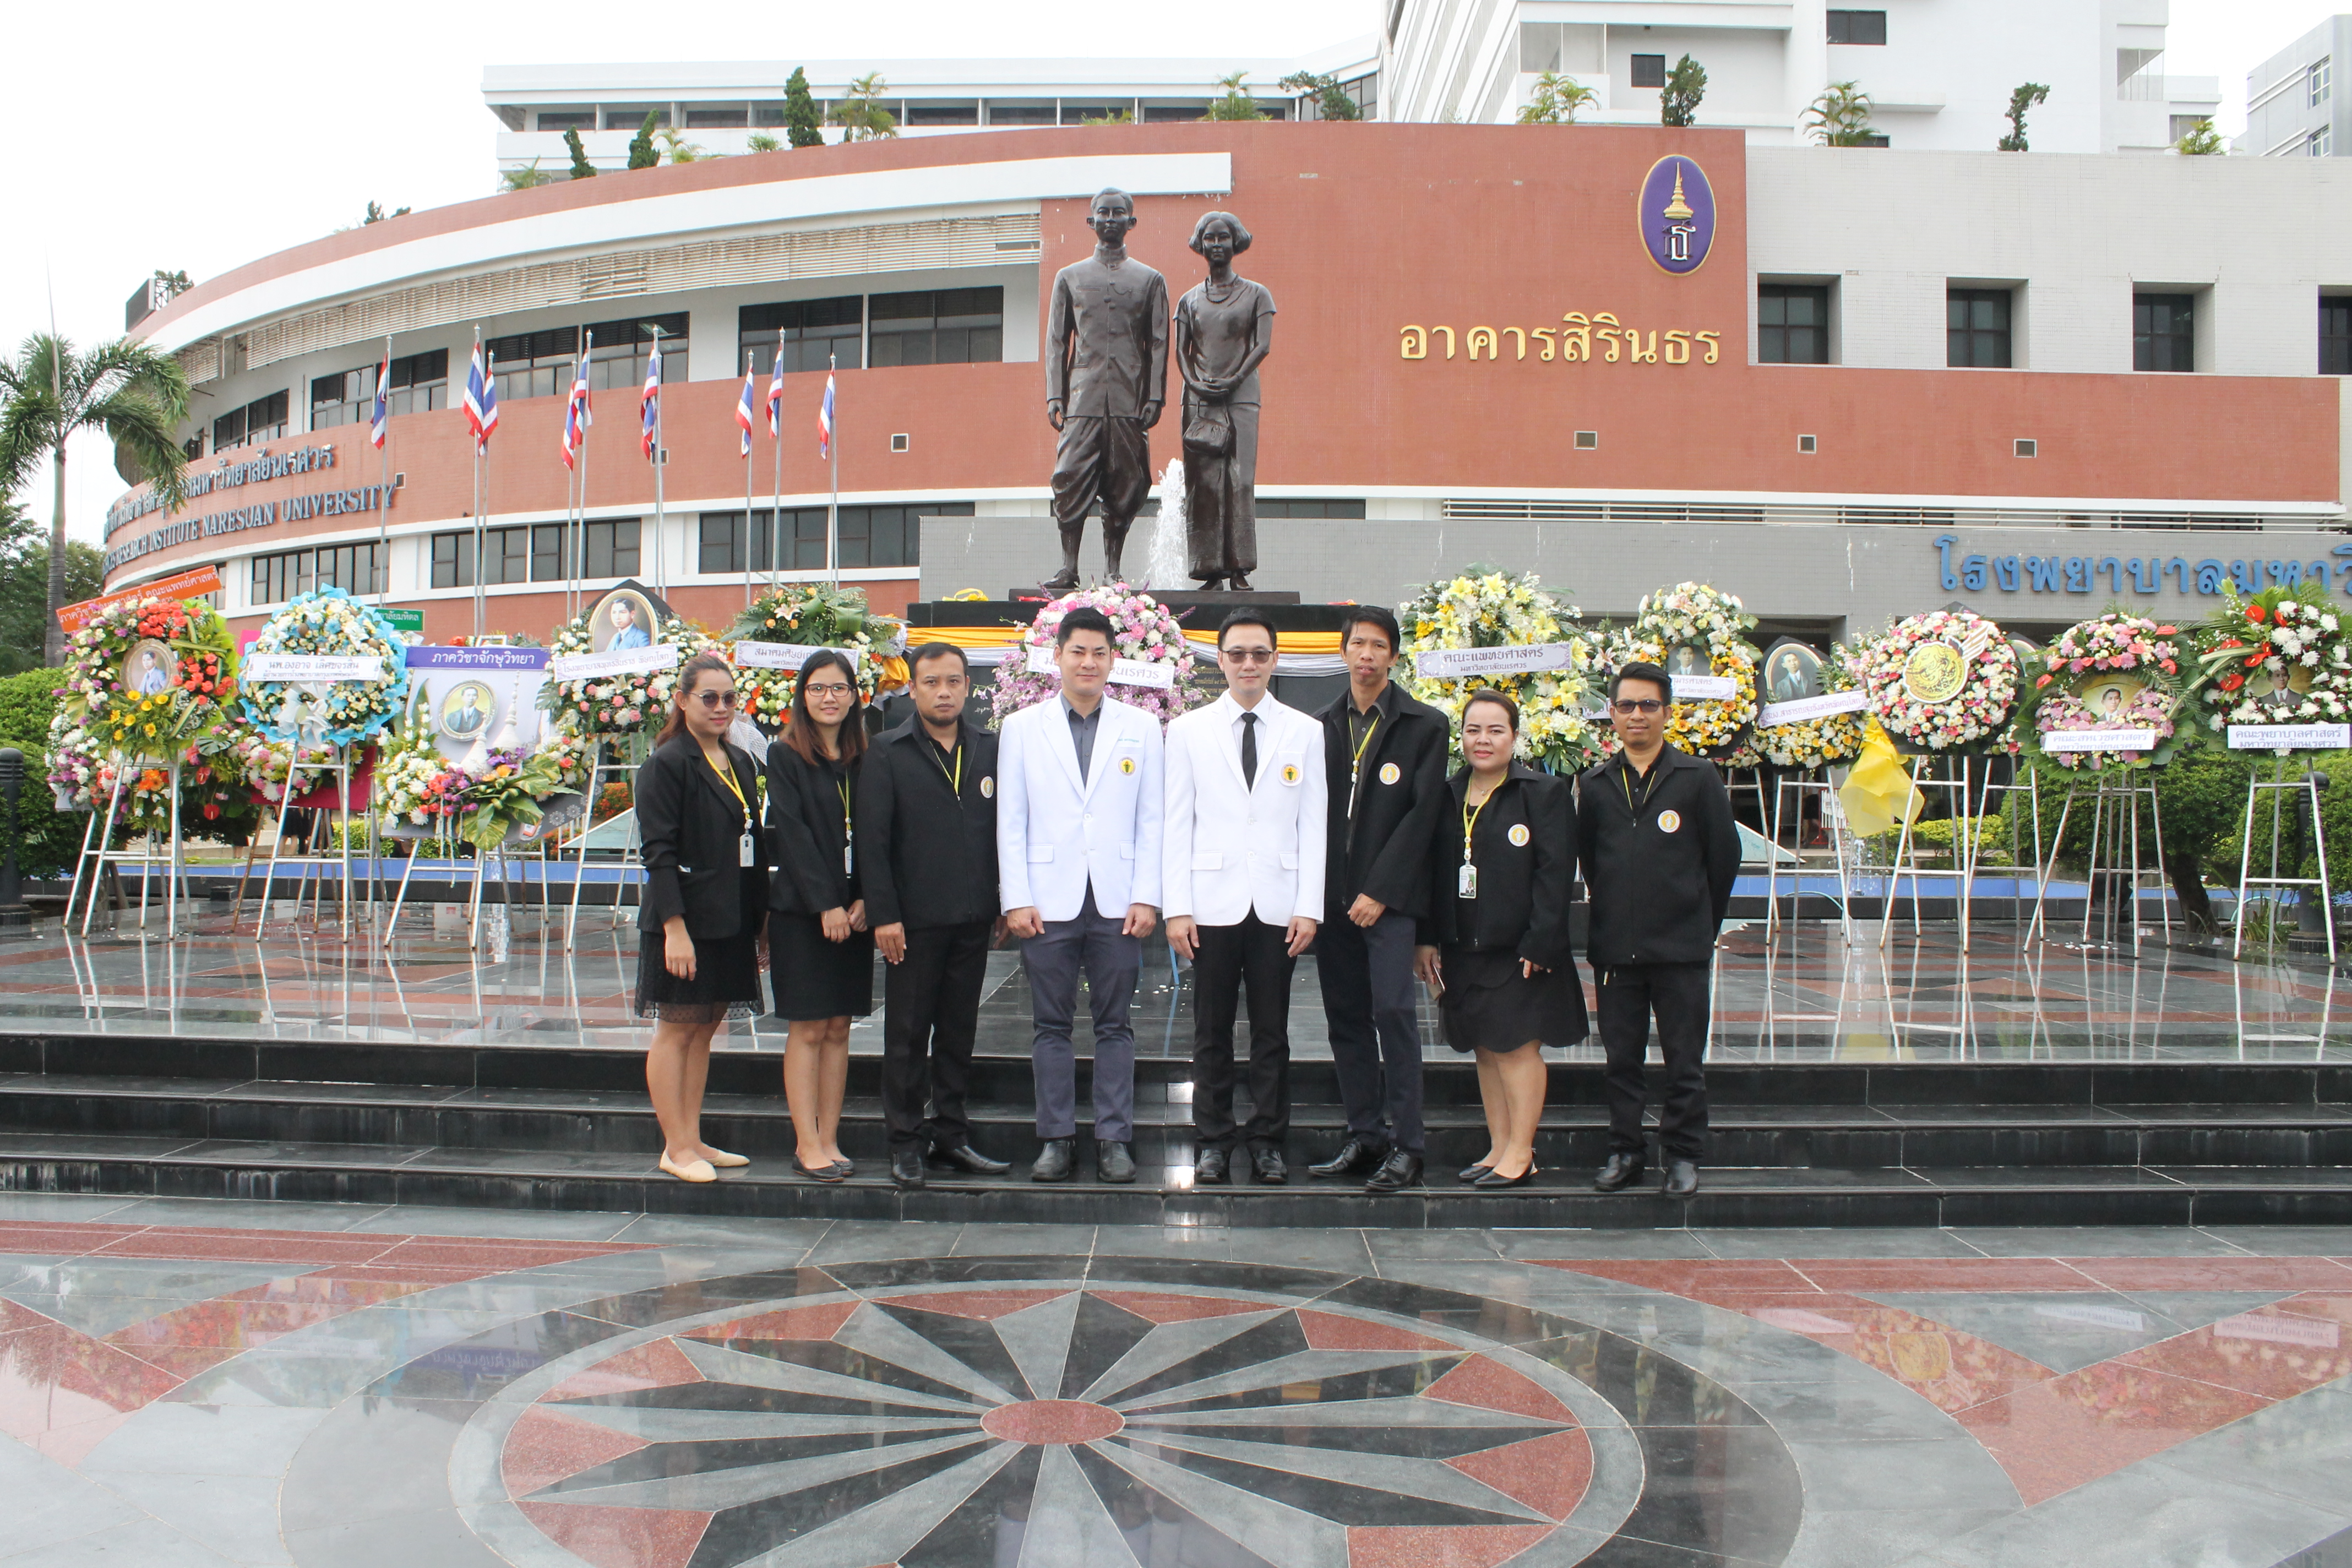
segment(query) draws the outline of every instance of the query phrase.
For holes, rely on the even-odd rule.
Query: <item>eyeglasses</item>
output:
[[[811,698],[828,696],[845,696],[852,690],[848,685],[841,683],[810,684],[803,689],[806,695]]]
[[[1253,664],[1272,662],[1276,657],[1276,649],[1257,647],[1223,649],[1220,656],[1239,664]]]
[[[738,693],[731,689],[727,690],[705,689],[693,694],[706,710],[717,710],[722,708],[731,708],[737,703]]]
[[[1624,700],[1620,699],[1612,703],[1614,711],[1620,714],[1656,714],[1666,706],[1661,700],[1652,699]]]

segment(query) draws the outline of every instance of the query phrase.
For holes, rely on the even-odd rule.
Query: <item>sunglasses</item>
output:
[[[1615,700],[1612,704],[1613,710],[1620,714],[1654,714],[1662,710],[1665,705],[1661,700],[1654,699],[1624,700]]]
[[[1250,647],[1222,650],[1221,657],[1238,664],[1247,665],[1271,662],[1276,658],[1276,650],[1269,648]]]
[[[727,690],[703,689],[693,694],[706,710],[717,710],[722,708],[732,708],[738,700],[738,693],[731,689]]]

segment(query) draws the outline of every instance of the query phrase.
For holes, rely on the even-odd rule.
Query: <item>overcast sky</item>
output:
[[[600,0],[466,5],[454,12],[413,4],[335,6],[251,0],[230,9],[120,0],[112,4],[27,5],[9,26],[16,153],[5,175],[13,222],[0,251],[0,345],[49,325],[84,343],[121,332],[122,301],[153,268],[184,269],[196,280],[360,220],[368,201],[424,208],[490,193],[496,122],[478,97],[485,64],[607,60],[1208,54],[1185,10],[1059,0],[884,0],[858,6],[649,6]],[[2349,0],[2173,0],[2167,67],[2172,74],[2221,76],[2224,135],[2243,129],[2245,71]],[[1232,53],[1260,57],[1301,53],[1375,30],[1381,0],[1280,0],[1245,11],[1250,31]],[[119,490],[102,443],[77,442],[69,466],[71,531],[95,542],[104,507]],[[48,518],[47,473],[26,498]]]

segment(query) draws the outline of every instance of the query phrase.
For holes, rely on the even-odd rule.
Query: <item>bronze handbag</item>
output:
[[[1188,458],[1222,458],[1231,453],[1234,434],[1229,412],[1222,405],[1198,405],[1188,413],[1182,437],[1183,451]]]

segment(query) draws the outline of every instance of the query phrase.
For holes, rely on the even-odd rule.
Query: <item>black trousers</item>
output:
[[[966,1095],[992,921],[986,919],[953,925],[908,928],[903,962],[886,967],[882,1099],[889,1142],[894,1149],[932,1144],[950,1148],[970,1141]]]
[[[1414,922],[1409,916],[1390,912],[1367,930],[1342,915],[1319,926],[1315,947],[1328,1036],[1349,1133],[1369,1144],[1390,1146],[1415,1155],[1423,1153],[1423,1074],[1413,967]]]
[[[1661,1056],[1667,1073],[1659,1123],[1659,1144],[1665,1158],[1704,1159],[1708,1116],[1703,1062],[1708,1026],[1710,966],[1704,964],[1630,965],[1601,972],[1598,987],[1600,1035],[1606,1053],[1605,1088],[1610,1114],[1610,1147],[1615,1152],[1643,1152],[1644,1068],[1652,1016],[1656,1018]]]
[[[1287,953],[1287,926],[1266,924],[1252,914],[1234,926],[1196,926],[1198,940],[1194,965],[1196,1030],[1193,1060],[1193,1118],[1200,1148],[1231,1150],[1240,1136],[1254,1149],[1283,1148],[1289,1124],[1287,1006],[1296,960]],[[1232,1111],[1235,1081],[1234,1029],[1237,1002],[1245,984],[1251,1029],[1247,1071],[1254,1110],[1246,1127],[1237,1129]]]

